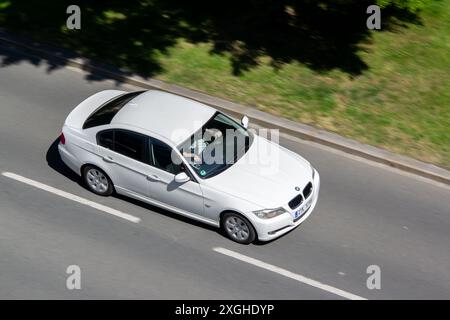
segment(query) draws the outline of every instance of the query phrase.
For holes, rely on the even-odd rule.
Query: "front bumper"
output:
[[[308,218],[314,209],[317,203],[320,187],[320,177],[318,172],[314,168],[315,172],[314,178],[312,182],[313,186],[313,190],[311,194],[302,204],[303,206],[312,196],[312,202],[310,208],[295,222],[291,214],[292,209],[287,213],[281,214],[280,216],[270,219],[262,219],[256,218],[252,220],[253,225],[257,233],[259,241],[269,241],[278,237],[290,231],[295,228]]]

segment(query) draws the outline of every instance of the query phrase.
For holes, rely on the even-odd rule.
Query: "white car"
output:
[[[248,244],[255,240],[268,241],[288,232],[303,222],[312,212],[317,202],[320,185],[319,173],[301,156],[247,129],[248,118],[244,117],[240,124],[224,114],[213,108],[192,100],[157,90],[130,92],[115,90],[105,90],[91,96],[79,104],[68,116],[63,127],[58,148],[63,162],[81,177],[88,188],[98,195],[108,196],[115,192],[143,201],[222,229],[227,236],[238,243]],[[222,161],[217,160],[218,151],[222,151]],[[201,158],[209,151],[210,159]]]

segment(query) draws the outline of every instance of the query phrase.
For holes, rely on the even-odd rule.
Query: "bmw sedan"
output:
[[[87,188],[98,195],[107,196],[114,192],[134,198],[219,228],[231,239],[239,243],[248,244],[256,240],[267,241],[274,239],[297,227],[310,215],[317,203],[320,185],[320,176],[311,164],[302,157],[248,128],[248,118],[244,116],[240,123],[216,109],[192,100],[157,90],[130,92],[115,90],[105,90],[91,96],[79,104],[68,116],[63,127],[58,148],[62,161],[81,177]]]

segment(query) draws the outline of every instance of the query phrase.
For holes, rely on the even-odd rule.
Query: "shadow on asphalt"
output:
[[[135,199],[122,195],[115,193],[114,192],[113,197],[130,203],[134,205],[138,206],[144,209],[152,211],[170,218],[172,218],[185,223],[213,231],[223,235],[220,230],[214,227],[180,215]],[[74,182],[75,182],[87,190],[88,190],[83,183],[81,178],[66,165],[62,160],[59,154],[58,147],[59,142],[59,138],[56,138],[47,151],[46,156],[46,160],[50,168]]]
[[[194,226],[203,228],[217,233],[226,238],[227,238],[222,230],[209,225],[180,215],[172,212],[152,205],[139,200],[128,197],[114,192],[113,197],[127,202],[145,209],[162,215]],[[59,138],[56,138],[47,151],[46,156],[46,160],[50,168],[81,186],[85,189],[89,191],[83,183],[80,177],[68,167],[62,160],[58,150]],[[264,242],[257,240],[253,242],[254,245],[261,246],[271,244],[275,239],[267,242]],[[296,228],[283,235],[284,237],[297,228]]]
[[[46,156],[46,160],[49,167],[72,181],[82,185],[80,177],[78,175],[65,165],[60,156],[58,150],[59,136],[51,145],[47,151]]]

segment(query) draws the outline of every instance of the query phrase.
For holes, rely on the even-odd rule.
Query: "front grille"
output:
[[[303,198],[301,194],[299,194],[290,201],[289,202],[288,204],[291,209],[295,209],[296,208],[303,202]]]
[[[311,193],[312,191],[312,184],[310,181],[305,187],[303,190],[303,193],[304,199],[307,199]]]

